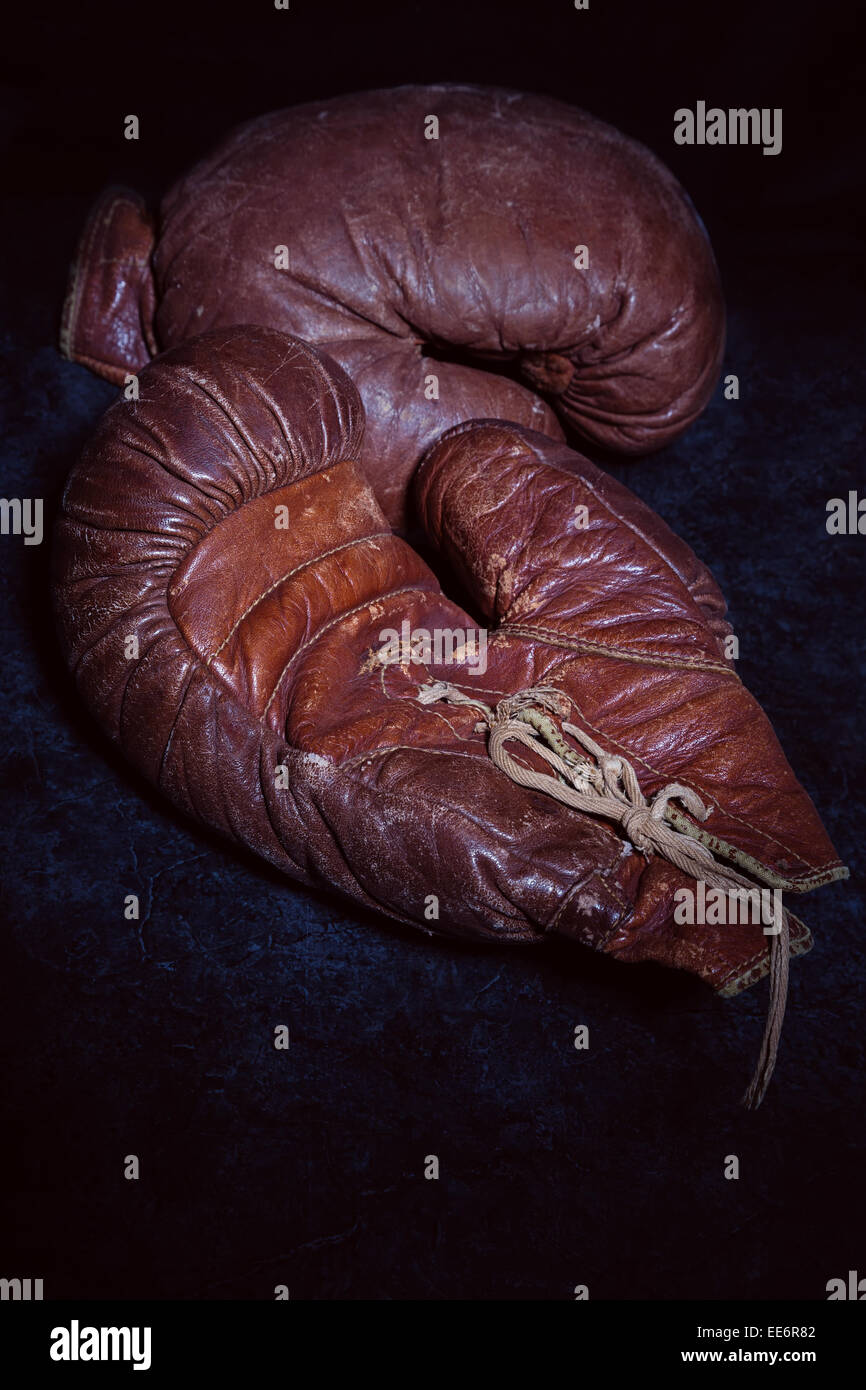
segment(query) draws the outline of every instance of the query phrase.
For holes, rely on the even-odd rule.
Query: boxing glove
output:
[[[247,322],[282,329],[324,349],[349,372],[361,393],[368,423],[359,458],[390,523],[405,527],[407,483],[424,449],[449,426],[470,418],[503,417],[562,439],[561,423],[595,445],[628,454],[649,452],[671,441],[695,419],[714,389],[723,350],[724,310],[713,254],[701,223],[679,183],[650,151],[585,112],[551,99],[495,89],[445,85],[367,92],[280,111],[241,127],[167,194],[156,227],[138,196],[111,189],[94,210],[79,247],[63,314],[62,350],[117,382],[140,369],[152,355],[211,328]]]
[[[649,509],[578,454],[507,422],[483,421],[456,427],[429,451],[414,482],[421,518],[447,569],[457,571],[484,625],[446,596],[430,567],[390,528],[361,470],[363,409],[350,379],[315,349],[268,328],[215,330],[161,356],[141,372],[140,399],[111,406],[67,482],[54,547],[54,592],[62,643],[84,700],[131,761],[179,807],[304,883],[329,886],[404,923],[488,941],[534,943],[557,933],[625,960],[649,959],[695,972],[723,994],[733,994],[766,973],[770,956],[761,921],[717,926],[677,922],[676,892],[696,884],[766,884],[799,892],[845,874],[806,794],[798,785],[764,716],[725,656],[724,602],[707,570]],[[809,948],[807,928],[785,916],[785,960]]]

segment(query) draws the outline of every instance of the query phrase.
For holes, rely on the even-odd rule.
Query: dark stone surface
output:
[[[401,5],[377,12],[256,17],[236,32],[181,16],[160,40],[158,13],[137,16],[121,63],[97,56],[98,18],[25,34],[12,51],[10,196],[4,225],[3,496],[43,496],[49,522],[74,456],[115,389],[59,358],[54,338],[67,261],[86,208],[101,184],[120,178],[152,195],[236,118],[320,93],[442,77],[513,83],[574,99],[650,142],[690,187],[717,246],[731,315],[726,370],[740,375],[741,400],[716,399],[685,439],[658,457],[613,469],[691,543],[721,581],[741,643],[740,674],[763,704],[854,877],[795,904],[815,932],[815,951],[795,967],[778,1071],[764,1107],[753,1116],[737,1107],[762,1035],[766,984],[728,1003],[673,971],[619,966],[565,943],[523,952],[430,941],[290,884],[182,820],[117,757],[80,707],[54,642],[47,577],[50,550],[2,536],[3,787],[4,1163],[0,1275],[44,1277],[46,1297],[271,1298],[277,1282],[306,1299],[567,1299],[578,1282],[595,1298],[823,1298],[826,1280],[863,1266],[863,905],[862,600],[866,538],[826,535],[826,500],[865,486],[862,253],[850,212],[858,193],[850,83],[833,64],[850,41],[844,12],[803,10],[819,28],[800,31],[789,7],[724,11],[728,29],[706,42],[686,18],[635,8],[625,56],[612,66],[621,18],[545,6],[466,17],[466,7]],[[670,139],[672,109],[702,97],[724,104],[785,105],[785,153],[774,161],[754,150],[676,151]],[[137,150],[116,138],[121,114],[144,110],[158,134]],[[285,79],[288,40],[272,38],[278,23],[292,23],[292,81]],[[219,88],[229,52],[247,79]],[[570,1046],[575,1023],[590,1025],[590,1052]],[[136,892],[143,920],[124,921],[123,896]],[[440,1182],[423,1180],[424,1155],[440,1156]],[[141,1181],[123,1180],[123,1157],[140,1156]],[[272,1048],[276,1023],[292,1030],[288,1053]],[[724,1159],[739,1154],[741,1180],[723,1180]],[[589,77],[568,76],[578,48]],[[157,84],[144,80],[165,55]]]

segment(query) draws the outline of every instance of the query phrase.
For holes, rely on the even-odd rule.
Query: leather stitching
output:
[[[546,629],[519,624],[511,625],[506,622],[497,627],[497,633],[542,641],[569,650],[586,651],[640,664],[656,665],[678,669],[698,669],[717,672],[730,676],[739,683],[740,679],[735,670],[724,664],[698,659],[665,657],[658,653],[636,654],[602,643],[595,643],[581,639],[570,640]]]
[[[310,558],[282,575],[248,605],[238,618],[229,632],[220,644],[205,660],[208,665],[216,658],[231,639],[244,619],[275,589],[295,575],[329,557],[343,551],[371,540],[387,537],[393,538],[393,532],[389,531],[356,538]]]
[[[376,595],[353,608],[346,610],[318,628],[314,634],[296,648],[289,658],[279,675],[273,690],[263,711],[260,722],[264,724],[270,707],[290,666],[303,652],[318,641],[327,631],[348,618],[378,603],[403,593],[416,592],[429,593],[436,592],[417,583]]]
[[[769,970],[769,946],[765,945],[745,963],[733,966],[716,988],[720,991],[732,983],[742,989],[766,975]],[[790,955],[796,956],[804,953],[803,948],[809,939],[809,931],[799,919],[790,915],[803,934],[792,939],[789,944]],[[790,948],[800,947],[796,950]]]

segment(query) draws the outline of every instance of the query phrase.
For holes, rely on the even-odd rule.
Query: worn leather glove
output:
[[[716,266],[703,226],[679,183],[650,151],[584,112],[551,99],[496,89],[446,85],[368,92],[279,111],[240,128],[168,193],[155,226],[140,198],[126,190],[111,190],[98,202],[82,237],[67,297],[61,341],[64,353],[120,383],[154,355],[208,329],[246,322],[279,328],[325,349],[351,374],[363,398],[368,427],[359,457],[390,523],[404,525],[406,485],[422,453],[449,425],[471,418],[504,417],[562,438],[557,416],[586,440],[626,454],[647,453],[668,443],[697,417],[715,386],[723,349],[724,313]]]
[[[56,604],[65,653],[85,701],[132,762],[180,807],[306,884],[328,885],[405,923],[493,941],[537,942],[556,932],[626,960],[651,959],[695,972],[724,994],[735,993],[768,970],[768,947],[761,923],[722,927],[676,924],[675,892],[701,876],[709,883],[746,879],[799,892],[845,874],[808,797],[796,781],[763,714],[724,655],[724,602],[707,570],[649,509],[578,454],[510,423],[481,420],[454,429],[424,458],[415,483],[422,522],[494,634],[444,595],[432,570],[389,526],[359,467],[364,418],[357,392],[342,370],[312,348],[268,328],[215,330],[156,359],[141,375],[140,398],[110,408],[66,485],[54,551]],[[810,945],[806,927],[785,917],[785,943],[794,955]]]

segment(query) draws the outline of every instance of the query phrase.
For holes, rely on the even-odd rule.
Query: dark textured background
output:
[[[66,471],[114,389],[60,358],[54,343],[67,263],[90,200],[106,182],[125,181],[153,198],[235,121],[296,100],[405,81],[480,80],[551,92],[595,111],[653,147],[688,186],[715,242],[731,315],[726,369],[740,375],[741,401],[716,399],[676,448],[615,470],[707,559],[726,593],[741,644],[740,673],[763,705],[854,876],[801,902],[817,946],[794,970],[780,1062],[767,1102],[755,1116],[737,1108],[762,1032],[767,985],[724,1003],[692,979],[653,967],[622,967],[561,942],[539,951],[463,947],[417,937],[294,886],[181,821],[113,752],[79,706],[55,647],[47,582],[49,549],[2,536],[3,1031],[3,1196],[0,1275],[44,1277],[46,1297],[270,1298],[278,1282],[303,1299],[566,1299],[584,1281],[592,1298],[823,1298],[827,1279],[866,1267],[863,1214],[862,748],[864,538],[826,535],[826,500],[866,486],[863,452],[862,116],[862,38],[846,8],[829,4],[652,5],[593,0],[588,14],[561,3],[450,3],[240,5],[222,10],[178,0],[166,7],[37,7],[7,35],[4,126],[2,495],[43,497],[52,518]],[[681,149],[672,144],[673,109],[696,103],[784,107],[783,154],[771,159],[756,149]],[[121,139],[126,112],[142,117],[139,145]],[[140,895],[141,923],[123,920],[123,896]],[[123,1181],[122,1158],[140,1155],[142,1180]],[[291,1026],[291,1051],[273,1050],[273,1026]],[[570,1046],[577,1022],[592,1030],[588,1054]],[[425,1154],[440,1156],[441,1181],[423,1181]],[[741,1180],[723,1180],[724,1156],[740,1156]]]

